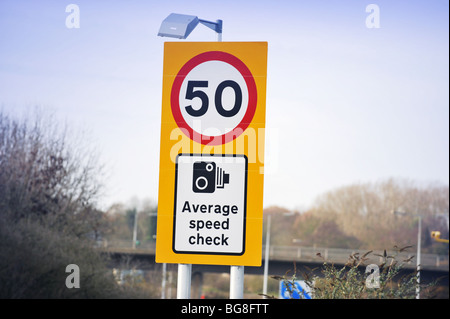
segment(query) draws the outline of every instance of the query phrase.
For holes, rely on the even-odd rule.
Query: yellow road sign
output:
[[[165,42],[164,53],[161,136],[156,262],[172,263],[259,266],[261,262],[262,238],[264,143],[267,61],[267,42]]]

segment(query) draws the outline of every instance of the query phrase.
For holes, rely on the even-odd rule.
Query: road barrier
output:
[[[321,260],[331,263],[338,264],[347,264],[351,255],[360,258],[370,250],[364,249],[351,249],[293,246],[270,246],[269,255],[270,260],[276,260],[298,262],[317,262]],[[117,252],[135,254],[155,254],[155,242],[144,242],[137,244],[135,249],[131,240],[122,240],[108,241],[104,240],[97,242],[97,247],[104,249],[110,252]],[[421,253],[421,269],[449,270],[449,255],[427,254]],[[386,257],[388,265],[394,257],[398,263],[403,263],[403,267],[408,268],[416,268],[416,249],[413,247],[401,252],[393,250],[386,251]],[[375,250],[365,256],[364,266],[372,263],[381,264],[384,260],[384,250]],[[263,252],[262,257],[264,260],[264,254]]]

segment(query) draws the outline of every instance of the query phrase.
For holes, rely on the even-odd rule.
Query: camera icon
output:
[[[218,167],[215,162],[210,162],[198,161],[193,163],[193,192],[198,193],[214,193],[216,188],[224,188],[225,184],[229,184],[229,175],[222,168]]]

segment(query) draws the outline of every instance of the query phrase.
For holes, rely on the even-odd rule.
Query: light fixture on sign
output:
[[[221,41],[222,33],[222,20],[218,20],[215,22],[200,19],[196,16],[180,14],[172,13],[165,19],[164,19],[159,29],[158,36],[167,37],[171,37],[181,39],[186,39],[196,26],[200,23],[206,26],[214,31],[218,34],[218,41]]]

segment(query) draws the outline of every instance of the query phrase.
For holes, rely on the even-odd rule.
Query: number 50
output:
[[[225,80],[218,85],[215,92],[214,100],[216,109],[219,114],[225,117],[233,117],[239,112],[242,105],[242,91],[238,83],[234,81],[230,80]],[[185,107],[187,113],[192,116],[197,117],[203,116],[207,112],[209,105],[209,98],[207,94],[203,91],[199,89],[195,90],[195,88],[208,88],[208,81],[188,81],[187,86],[185,98],[188,100],[192,100],[195,98],[199,98],[201,101],[201,107],[198,109],[194,109],[191,104]],[[229,110],[227,110],[223,107],[222,100],[223,91],[229,87],[234,90],[235,98],[234,106]]]

